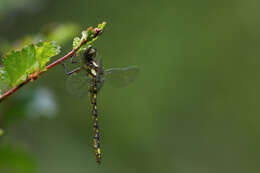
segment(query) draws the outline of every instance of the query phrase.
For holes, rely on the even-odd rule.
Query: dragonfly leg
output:
[[[73,59],[77,56],[73,55],[70,59],[70,63],[75,64],[76,63],[80,63],[80,60],[75,60]]]
[[[66,68],[66,63],[63,63],[64,71],[65,69],[65,74],[69,76],[70,75],[71,75],[76,72],[80,71],[81,69],[82,68],[78,67],[69,72],[67,66]]]

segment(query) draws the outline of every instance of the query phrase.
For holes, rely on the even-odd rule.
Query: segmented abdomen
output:
[[[98,124],[98,120],[97,103],[97,85],[95,76],[92,80],[91,93],[91,97],[92,111],[93,129],[93,145],[95,153],[97,163],[101,163],[101,154],[100,143],[100,139],[99,141],[100,136]]]

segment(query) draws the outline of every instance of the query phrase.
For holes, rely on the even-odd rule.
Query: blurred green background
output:
[[[28,85],[0,104],[0,125],[6,133],[0,139],[0,173],[71,173],[120,172],[129,173],[138,172],[157,173],[161,172],[168,173],[256,173],[260,172],[260,135],[259,76],[259,46],[260,32],[259,13],[260,1],[255,0],[183,1],[179,0],[143,1],[134,0],[130,1],[121,0],[105,1],[76,0],[72,1],[30,0],[1,0],[0,5],[0,40],[13,41],[26,35],[40,32],[44,25],[55,22],[60,23],[72,22],[80,25],[81,30],[89,26],[95,26],[103,21],[108,23],[104,33],[95,45],[103,59],[105,68],[138,65],[140,69],[138,79],[128,87],[120,89],[104,86],[98,98],[103,156],[103,163],[99,166],[95,162],[92,146],[92,129],[89,98],[76,98],[68,94],[65,87],[66,79],[62,67],[58,66],[44,75],[38,80]],[[43,95],[53,103],[42,106],[41,101]],[[64,45],[64,54],[71,49],[71,41]],[[30,106],[38,99],[38,106]]]

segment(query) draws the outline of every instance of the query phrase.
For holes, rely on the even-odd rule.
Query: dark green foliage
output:
[[[10,172],[25,173],[34,173],[36,169],[35,162],[31,154],[28,154],[28,152],[21,148],[18,148],[16,145],[15,147],[11,145],[7,144],[0,144],[0,172],[6,173]]]

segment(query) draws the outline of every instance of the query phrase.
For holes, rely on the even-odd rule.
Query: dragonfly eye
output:
[[[96,49],[92,47],[91,47],[87,49],[86,50],[84,53],[84,57],[88,60],[93,60],[96,56]]]

